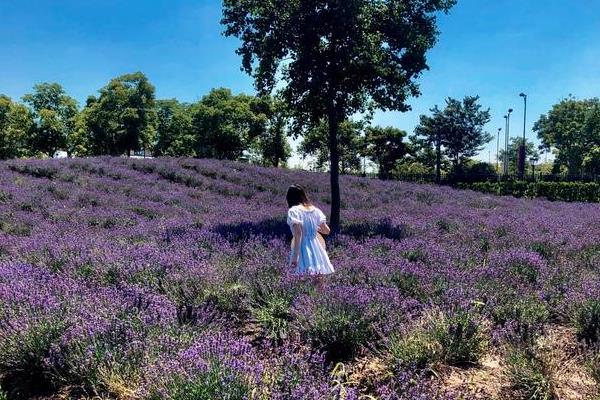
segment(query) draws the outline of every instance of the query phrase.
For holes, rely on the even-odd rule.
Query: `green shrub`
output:
[[[522,197],[531,198],[542,197],[552,201],[563,201],[572,202],[576,201],[585,202],[600,202],[600,183],[572,182],[535,182],[507,181],[505,182],[487,182],[461,183],[457,185],[460,188],[473,190],[500,195],[511,195],[517,197]]]
[[[482,325],[482,320],[471,312],[463,311],[459,311],[452,315],[445,315],[440,318],[435,319],[431,328],[431,335],[441,348],[441,360],[450,365],[459,365],[477,363],[484,352],[486,348],[488,340],[486,333]]]
[[[508,377],[514,391],[512,398],[521,400],[552,400],[556,398],[551,381],[545,372],[542,363],[537,360],[534,354],[527,350],[512,350],[507,357],[508,369]]]
[[[411,367],[421,369],[425,368],[429,365],[439,360],[441,355],[441,350],[439,344],[431,336],[429,332],[421,327],[419,327],[410,332],[403,334],[392,335],[388,341],[387,346],[387,350],[394,364],[398,364],[404,367]]]
[[[415,328],[407,333],[392,335],[387,344],[387,350],[393,361],[407,367],[423,368],[436,362],[443,362],[449,365],[461,365],[477,363],[485,351],[488,343],[487,333],[483,326],[483,321],[472,312],[460,311],[453,314],[434,313],[430,315]]]
[[[600,385],[600,353],[596,352],[590,357],[586,363],[587,368],[590,374],[595,381],[597,385]]]
[[[40,386],[54,384],[53,374],[57,371],[50,371],[47,364],[47,360],[50,355],[52,347],[58,343],[65,328],[64,322],[50,319],[42,319],[23,330],[17,329],[5,332],[0,340],[0,371],[11,371],[11,379],[37,382]]]
[[[172,400],[212,400],[216,399],[243,400],[248,398],[248,395],[251,391],[249,385],[238,375],[229,371],[217,362],[212,362],[207,370],[194,376],[193,380],[181,377],[173,377],[172,381],[164,388],[160,391],[156,391],[152,390],[148,396],[148,400],[160,400],[164,399],[164,392],[168,392],[168,398]]]
[[[577,306],[576,307],[574,313],[574,322],[578,339],[586,342],[587,343],[598,343],[600,339],[600,300],[595,299],[591,299]]]
[[[511,322],[515,323],[513,327],[517,341],[529,343],[535,338],[543,323],[547,321],[550,315],[550,312],[544,303],[535,297],[520,297],[515,295],[511,295],[495,307],[491,312],[494,323],[498,325],[502,325]]]
[[[252,319],[256,321],[260,326],[265,336],[270,339],[279,340],[286,338],[289,330],[289,325],[292,318],[291,311],[291,306],[293,297],[285,293],[268,293],[253,301],[250,307],[250,312]]]

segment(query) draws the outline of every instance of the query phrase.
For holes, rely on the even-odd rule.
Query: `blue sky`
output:
[[[240,69],[240,60],[234,51],[238,44],[235,39],[222,37],[220,24],[221,2],[214,0],[129,0],[0,0],[0,92],[17,99],[29,91],[34,83],[57,81],[81,103],[116,75],[140,70],[147,74],[157,89],[157,97],[194,101],[214,87],[225,86],[237,91],[252,92],[252,82]],[[528,136],[533,122],[556,102],[570,94],[580,98],[600,96],[600,0],[460,0],[448,16],[441,16],[439,26],[441,33],[438,44],[429,54],[430,71],[425,72],[420,80],[423,95],[410,101],[414,111],[406,113],[377,113],[374,123],[397,126],[412,133],[420,115],[449,96],[460,98],[466,95],[480,95],[482,104],[491,108],[493,118],[488,127],[493,134],[504,125],[503,115],[510,106],[514,109],[511,137],[522,132],[523,106],[518,94],[523,91],[529,95]],[[487,161],[490,152],[493,160],[496,145],[494,140],[479,157]]]

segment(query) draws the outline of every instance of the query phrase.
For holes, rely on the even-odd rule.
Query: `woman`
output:
[[[295,268],[297,274],[321,275],[334,273],[334,269],[330,261],[324,246],[320,234],[330,234],[330,229],[326,222],[326,218],[322,211],[316,207],[312,205],[303,188],[298,185],[293,185],[289,187],[286,198],[289,207],[287,221],[293,235],[292,249],[290,257],[290,267]]]

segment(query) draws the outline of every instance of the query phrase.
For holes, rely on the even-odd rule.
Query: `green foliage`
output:
[[[266,129],[261,130],[256,136],[250,145],[251,149],[257,156],[261,165],[278,167],[282,164],[285,164],[291,155],[291,148],[288,142],[287,137],[289,133],[289,114],[284,104],[281,100],[267,96],[263,96],[255,100],[256,105],[254,109],[255,114],[264,114],[267,119]]]
[[[600,354],[596,350],[588,359],[586,363],[586,366],[590,374],[598,386],[599,384],[600,386]]]
[[[285,292],[271,292],[265,294],[254,300],[250,308],[250,313],[253,319],[259,324],[267,338],[275,340],[281,340],[286,338],[289,330],[289,325],[292,318],[291,305],[294,297]]]
[[[581,202],[600,202],[600,184],[596,183],[570,182],[535,182],[513,181],[505,182],[489,182],[459,183],[458,187],[464,189],[470,189],[486,193],[490,193],[500,195],[511,195],[517,197],[535,198],[542,197],[554,201]]]
[[[355,357],[360,349],[375,339],[375,316],[350,299],[329,299],[326,294],[318,294],[314,308],[308,313],[299,313],[296,317],[294,322],[298,327],[304,338],[316,348],[324,352],[329,361],[349,360]]]
[[[411,366],[419,368],[424,368],[436,362],[441,362],[451,365],[461,365],[477,363],[486,349],[488,341],[486,331],[482,325],[482,320],[472,312],[459,311],[453,314],[435,313],[428,316],[418,325],[408,332],[394,335],[388,340],[387,347],[389,354],[394,362],[406,367]]]
[[[40,385],[46,384],[52,381],[53,377],[47,366],[47,359],[50,355],[53,346],[60,341],[61,335],[65,329],[64,322],[56,320],[41,319],[25,329],[15,329],[4,335],[0,341],[0,370],[14,372],[23,376],[13,376],[13,378],[25,379],[29,378],[38,379]]]
[[[422,328],[418,328],[406,334],[394,335],[388,340],[387,346],[387,350],[394,364],[398,364],[404,367],[412,367],[422,369],[427,367],[440,359],[441,351],[439,344],[432,337],[429,332]]]
[[[0,95],[0,159],[5,159],[16,158],[28,155],[28,140],[32,132],[34,124],[32,113],[24,106],[14,102],[8,96]]]
[[[249,384],[245,382],[243,376],[239,376],[221,364],[216,360],[209,360],[209,366],[206,371],[196,374],[192,377],[173,377],[171,381],[163,388],[159,391],[155,391],[151,390],[147,400],[162,400],[165,392],[168,393],[168,398],[172,400],[212,400],[217,399],[240,400],[247,399],[251,392]]]
[[[196,156],[195,141],[192,120],[192,114],[193,106],[180,103],[174,99],[169,100],[160,100],[156,102],[157,108],[157,138],[154,150],[154,154],[158,156],[181,156],[192,157]]]
[[[402,140],[407,136],[406,132],[396,128],[390,127],[382,128],[384,127],[375,126],[366,129],[365,143],[366,147],[365,154],[378,166],[378,175],[380,179],[389,179],[393,174],[399,163],[409,152],[409,146]]]
[[[488,343],[488,339],[485,331],[482,327],[482,320],[471,312],[459,311],[452,315],[446,315],[441,318],[434,320],[430,331],[432,338],[442,347],[441,360],[450,365],[459,365],[477,363],[484,352]]]
[[[34,86],[34,92],[23,96],[23,101],[29,105],[35,121],[29,141],[29,145],[32,153],[42,153],[52,157],[57,150],[67,149],[67,143],[75,131],[76,120],[78,113],[77,103],[74,99],[67,95],[61,85],[57,83],[42,83]]]
[[[572,98],[567,98],[556,104],[552,108],[547,114],[541,116],[535,124],[533,129],[537,134],[543,145],[546,149],[556,149],[555,168],[567,167],[569,174],[575,176],[583,172],[584,160],[586,160],[586,168],[588,173],[594,173],[596,164],[595,159],[596,146],[600,146],[600,100],[596,98],[583,100],[579,100]]]
[[[257,101],[254,97],[243,94],[233,95],[230,89],[220,88],[211,90],[211,92],[202,98],[198,104],[194,106],[193,126],[196,136],[196,154],[201,157],[236,160],[243,155],[243,151],[249,148],[251,142],[265,131],[268,117],[257,109]]]
[[[578,339],[586,342],[587,343],[598,343],[600,340],[600,300],[590,299],[581,304],[576,305],[573,312],[573,322],[575,326]]]
[[[513,331],[517,335],[514,339],[522,343],[531,343],[540,331],[542,324],[546,322],[550,316],[550,312],[545,304],[535,297],[521,297],[517,296],[513,293],[509,293],[506,298],[502,298],[500,302],[492,309],[491,314],[495,324],[502,325],[511,322]]]
[[[509,174],[518,174],[518,155],[519,149],[522,143],[522,138],[516,137],[512,137],[509,143],[508,149],[508,153],[506,153],[505,149],[500,149],[499,156],[500,163],[504,161],[505,154],[508,154],[509,164]],[[539,154],[533,142],[526,139],[525,144],[526,142],[525,150],[526,148],[526,159],[533,160],[539,160]],[[526,163],[526,171],[528,167],[530,167],[529,163]]]
[[[83,111],[84,143],[82,147],[86,148],[88,153],[92,155],[100,155],[104,154],[115,155],[129,154],[131,150],[149,149],[155,140],[157,117],[155,105],[155,89],[142,72],[123,75],[111,80],[108,84],[99,91],[99,97],[90,97]]]
[[[431,150],[427,153],[435,155],[435,166],[438,177],[445,157],[449,160],[454,170],[461,170],[464,163],[470,158],[476,155],[492,138],[490,134],[484,131],[484,127],[490,119],[490,110],[482,110],[482,106],[478,102],[479,96],[466,96],[462,101],[451,98],[446,99],[446,106],[442,111],[436,106],[431,109],[432,116],[421,115],[419,125],[415,130],[416,141],[422,146],[429,146]]]
[[[364,154],[362,134],[364,123],[362,122],[346,120],[340,123],[339,128],[338,135],[340,159],[339,167],[342,174],[353,172],[356,173],[361,170],[361,160],[360,155]],[[326,123],[320,123],[317,127],[307,130],[304,135],[298,150],[304,156],[312,155],[316,158],[315,163],[315,167],[321,171],[329,166],[329,145],[328,140],[329,131]]]
[[[524,350],[514,349],[509,354],[507,359],[508,365],[508,376],[514,391],[513,398],[520,400],[552,400],[556,398],[551,381],[545,373],[543,363],[541,363],[529,349]]]

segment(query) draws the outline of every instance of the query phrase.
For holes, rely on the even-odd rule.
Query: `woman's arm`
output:
[[[318,228],[318,232],[324,235],[329,235],[331,231],[327,223],[321,223]]]
[[[293,227],[294,245],[292,253],[292,257],[290,261],[291,266],[296,266],[299,260],[300,252],[300,248],[302,237],[302,226],[299,224],[294,224]]]

